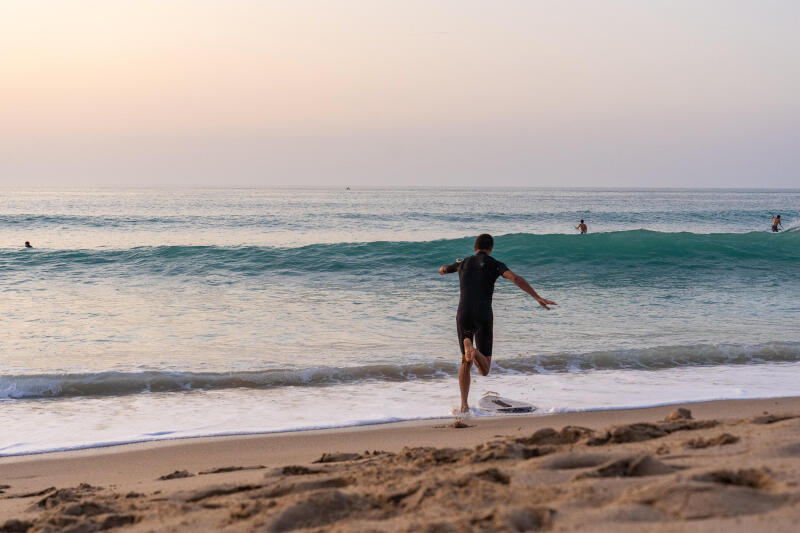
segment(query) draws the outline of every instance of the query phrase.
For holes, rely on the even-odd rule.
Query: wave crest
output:
[[[387,264],[402,275],[410,271],[434,268],[470,253],[473,242],[472,237],[422,242],[397,242],[383,241],[356,243],[319,244],[293,248],[257,247],[179,246],[140,247],[118,250],[0,250],[0,268],[8,272],[36,269],[58,272],[95,267],[122,269],[126,273],[138,273],[172,275],[201,275],[234,273],[247,276],[269,273],[290,274],[312,271],[359,274],[386,269]],[[789,231],[778,234],[763,232],[730,234],[662,233],[645,229],[584,235],[538,234],[510,234],[497,237],[495,247],[497,257],[510,265],[526,267],[577,265],[618,268],[634,268],[668,266],[691,269],[718,268],[745,270],[749,267],[775,268],[777,263],[800,263],[800,231]]]

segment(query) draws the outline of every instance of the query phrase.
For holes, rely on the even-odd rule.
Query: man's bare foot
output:
[[[462,413],[468,413],[469,411],[469,406],[466,404],[462,404],[460,411]]]

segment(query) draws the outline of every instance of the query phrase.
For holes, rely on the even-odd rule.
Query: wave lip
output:
[[[369,381],[402,382],[418,380],[431,380],[456,376],[457,362],[434,361],[428,364],[420,363],[401,365],[368,365],[349,367],[322,367],[296,370],[292,369],[262,370],[229,373],[148,371],[144,372],[108,372],[77,374],[40,374],[0,376],[0,400],[79,397],[117,396],[147,393],[184,392],[194,390],[253,389],[268,389],[284,387],[320,387]],[[738,365],[800,361],[800,342],[776,342],[752,346],[730,345],[689,345],[595,352],[584,354],[559,354],[511,358],[496,362],[492,372],[502,374],[534,374],[636,369],[651,370],[697,366]]]

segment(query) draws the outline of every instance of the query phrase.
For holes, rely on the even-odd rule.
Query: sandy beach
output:
[[[579,530],[606,531],[795,531],[800,511],[800,398],[734,400],[630,410],[582,412],[553,415],[465,419],[461,425],[444,419],[318,431],[165,441],[0,459],[0,531],[93,531],[117,528],[135,531],[480,531]]]

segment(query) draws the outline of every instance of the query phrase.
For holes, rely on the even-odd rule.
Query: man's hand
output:
[[[446,270],[445,272],[446,266],[445,267],[444,265],[440,267],[438,271],[440,275],[442,275],[446,274]]]
[[[537,295],[538,296],[534,297],[537,302],[543,307],[548,310],[550,310],[549,304],[550,305],[557,305],[557,303],[553,301],[547,299],[541,298],[541,297]]]

